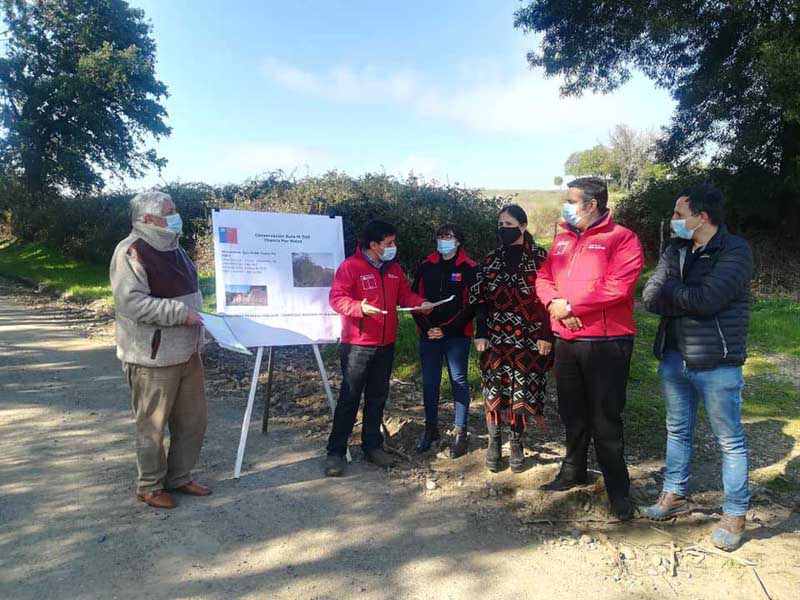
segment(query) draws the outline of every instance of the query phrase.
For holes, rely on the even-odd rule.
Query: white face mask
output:
[[[397,249],[396,245],[391,247],[384,248],[381,257],[382,262],[387,262],[392,260],[396,257]]]
[[[437,240],[437,249],[439,253],[445,256],[449,255],[456,250],[456,240]]]
[[[577,203],[573,203],[565,202],[562,208],[562,216],[565,222],[574,227],[577,227],[578,224],[583,218],[577,215],[577,210],[578,206]]]
[[[680,238],[689,240],[693,239],[694,233],[702,226],[702,222],[692,229],[688,229],[686,219],[679,219],[677,220],[671,220],[671,227],[676,236]]]
[[[182,234],[183,225],[181,216],[177,213],[166,216],[167,229],[178,235]]]

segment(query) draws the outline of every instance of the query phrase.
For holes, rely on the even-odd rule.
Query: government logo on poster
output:
[[[220,243],[234,244],[238,244],[238,235],[237,228],[227,227],[219,227],[219,239]]]

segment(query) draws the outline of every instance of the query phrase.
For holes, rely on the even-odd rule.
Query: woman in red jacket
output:
[[[513,204],[503,208],[499,214],[497,235],[501,245],[486,257],[478,271],[477,282],[470,291],[470,302],[478,305],[478,320],[475,347],[479,351],[483,393],[486,405],[489,440],[486,457],[487,468],[494,473],[500,469],[502,439],[500,428],[504,423],[510,427],[510,467],[513,472],[521,472],[525,466],[522,436],[531,418],[540,419],[546,392],[546,373],[551,366],[551,352],[553,339],[548,312],[538,299],[535,290],[537,271],[547,255],[546,251],[535,243],[527,228],[527,215],[520,206]]]

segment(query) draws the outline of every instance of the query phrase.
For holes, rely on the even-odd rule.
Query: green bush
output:
[[[758,217],[759,195],[740,186],[741,178],[722,170],[683,172],[670,178],[651,182],[641,190],[618,200],[614,208],[615,220],[635,231],[642,242],[648,259],[652,262],[657,260],[660,240],[659,233],[662,227],[665,241],[670,237],[669,221],[673,212],[675,201],[681,192],[693,185],[707,181],[711,181],[720,188],[725,198],[725,217],[728,228],[748,240],[754,255],[754,272],[753,291],[760,296],[777,294],[796,297],[800,288],[800,275],[795,268],[786,267],[800,262],[800,241],[794,232],[773,226]]]
[[[478,190],[421,181],[413,176],[404,181],[385,175],[367,174],[357,179],[335,171],[319,177],[308,177],[296,182],[286,182],[274,178],[247,182],[237,193],[224,197],[219,193],[210,203],[210,207],[271,212],[336,215],[343,218],[346,255],[355,250],[359,233],[367,222],[374,219],[386,220],[398,227],[398,261],[409,274],[417,267],[419,260],[435,248],[434,234],[437,227],[446,222],[456,223],[465,232],[465,247],[470,255],[477,259],[485,255],[496,243],[494,233],[500,202],[499,198],[484,198]],[[202,231],[198,230],[199,241],[196,255],[202,271],[210,271],[213,267],[213,240],[207,222]]]
[[[336,172],[295,181],[279,171],[235,185],[215,187],[200,183],[172,183],[160,189],[171,195],[184,221],[183,245],[198,263],[202,272],[213,272],[213,242],[210,225],[210,212],[216,208],[307,214],[330,214],[342,217],[347,255],[354,251],[359,233],[368,221],[378,218],[392,222],[399,230],[399,261],[409,274],[415,269],[420,259],[435,248],[434,232],[441,223],[452,222],[461,227],[466,235],[465,247],[473,258],[479,259],[495,246],[496,216],[503,199],[483,197],[479,190],[422,181],[412,176],[403,181],[390,176],[369,174],[355,178]],[[8,220],[13,234],[25,241],[46,243],[71,258],[100,263],[108,262],[115,246],[131,231],[128,204],[134,192],[126,190],[89,196],[65,196],[54,194],[32,197],[12,181],[0,177],[0,209]]]
[[[12,234],[27,242],[42,242],[60,251],[64,256],[91,262],[108,263],[117,243],[129,234],[131,228],[129,202],[136,192],[126,190],[88,196],[71,196],[49,193],[34,195],[12,181],[4,180],[0,185],[0,205]],[[197,239],[197,226],[203,224],[208,218],[208,201],[215,196],[216,190],[204,184],[189,183],[185,184],[170,184],[161,189],[171,195],[187,224],[183,241],[185,247],[192,253]]]
[[[614,207],[614,219],[637,234],[649,259],[653,260],[657,259],[660,243],[662,227],[665,240],[669,237],[669,223],[677,197],[686,187],[705,181],[705,174],[686,174],[674,178],[652,181],[640,190],[617,200]]]

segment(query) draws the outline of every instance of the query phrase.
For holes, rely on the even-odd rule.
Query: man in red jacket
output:
[[[383,437],[381,431],[384,407],[388,397],[398,323],[397,307],[420,307],[423,312],[430,312],[432,305],[422,297],[413,293],[400,266],[395,262],[397,230],[390,224],[376,219],[366,225],[355,253],[341,264],[335,275],[329,298],[330,306],[342,316],[342,332],[340,350],[342,381],[339,400],[335,410],[332,429],[327,446],[325,474],[329,476],[341,476],[344,471],[344,462],[348,441],[354,425],[362,394],[364,398],[362,425],[362,448],[366,459],[382,467],[392,466],[392,459],[383,449]]]
[[[567,199],[563,207],[564,231],[555,237],[547,258],[538,272],[536,287],[540,300],[549,310],[556,343],[554,367],[560,415],[566,430],[566,456],[556,479],[542,487],[548,490],[563,491],[586,482],[588,445],[593,440],[597,459],[602,471],[612,510],[622,521],[633,517],[634,509],[629,497],[629,478],[624,456],[622,412],[626,401],[626,388],[636,326],[633,317],[635,284],[643,266],[643,254],[640,242],[633,232],[613,222],[607,206],[608,193],[605,182],[601,178],[587,177],[570,181]]]

